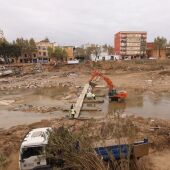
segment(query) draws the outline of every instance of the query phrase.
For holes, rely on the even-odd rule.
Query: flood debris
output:
[[[0,77],[5,77],[13,75],[14,73],[12,69],[9,69],[4,66],[0,66]]]
[[[61,110],[62,109],[58,106],[54,107],[46,106],[36,106],[24,104],[25,105],[20,105],[17,107],[9,109],[9,110],[16,111],[28,112],[32,112],[37,113],[35,112],[42,113],[49,113]]]
[[[14,100],[0,100],[0,106],[4,106],[2,105],[6,106],[10,105],[16,101]]]

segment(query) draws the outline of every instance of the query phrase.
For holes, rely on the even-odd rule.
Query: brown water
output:
[[[51,87],[51,88],[31,89],[24,90],[8,91],[6,92],[4,91],[0,93],[0,100],[16,100],[16,102],[11,105],[7,106],[0,106],[0,128],[8,128],[17,125],[34,123],[35,122],[40,121],[44,119],[59,118],[64,117],[64,113],[59,111],[57,111],[50,113],[41,113],[29,112],[15,111],[11,111],[11,108],[19,107],[21,105],[28,104],[26,105],[41,106],[46,106],[51,107],[59,105],[64,105],[64,102],[57,99],[63,97],[65,94],[66,96],[69,91],[69,89],[65,87]]]
[[[17,101],[11,106],[0,106],[0,128],[8,128],[12,126],[23,124],[27,124],[43,120],[44,119],[59,118],[64,117],[68,114],[61,111],[57,111],[50,113],[40,113],[16,111],[9,111],[11,107],[17,107],[24,104],[38,106],[61,106],[64,108],[69,106],[68,101],[60,100],[64,96],[68,96],[70,93],[68,87],[53,87],[49,88],[34,89],[24,90],[20,90],[4,92],[0,92],[0,100],[4,99],[9,100],[15,99]],[[82,108],[96,108],[102,111],[91,111],[81,112],[81,118],[103,118],[108,114],[112,115],[116,112],[129,115],[133,115],[145,117],[154,117],[166,119],[170,119],[170,96],[160,95],[162,96],[157,96],[148,94],[144,94],[136,92],[129,92],[129,97],[125,103],[117,103],[115,102],[109,103],[107,97],[104,98],[105,102],[102,104],[84,104]],[[104,99],[102,98],[96,98],[99,99]]]
[[[151,117],[153,118],[170,119],[170,96],[166,96],[164,95],[158,96],[147,94],[136,93],[131,92],[129,95],[128,100],[127,98],[126,102],[119,103],[115,102],[108,102],[108,98],[106,96],[105,101],[103,104],[88,105],[84,105],[84,108],[93,107],[98,107],[96,108],[103,110],[99,112],[83,112],[81,113],[81,117],[88,118],[86,117],[91,117],[100,118],[105,117],[107,114],[112,115],[116,113],[119,113],[129,115],[141,116],[146,118]]]

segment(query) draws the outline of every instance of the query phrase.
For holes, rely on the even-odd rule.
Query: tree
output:
[[[75,49],[75,57],[79,59],[89,59],[89,56],[87,54],[87,50],[79,47]]]
[[[167,39],[163,37],[159,37],[158,35],[158,37],[154,39],[154,48],[159,51],[159,59],[161,56],[161,50],[166,49],[167,41]]]
[[[16,58],[14,57],[18,58],[21,54],[21,49],[18,45],[14,44],[11,44],[6,41],[2,42],[0,44],[0,56],[1,56],[3,57],[6,64],[9,64],[10,62],[10,60],[9,59],[13,57]]]
[[[88,47],[87,50],[87,55],[90,56],[91,54],[95,55],[95,59],[98,59],[96,58],[100,55],[101,51],[101,47],[97,45],[93,47]]]
[[[64,48],[63,51],[63,59],[66,60],[67,60],[68,56],[68,54]]]
[[[13,56],[16,60],[17,62],[18,60],[18,59],[21,55],[21,49],[18,45],[14,44],[12,44],[11,47],[11,52],[12,58]]]
[[[53,129],[53,130],[48,133],[50,133],[49,137],[49,141],[46,147],[46,153],[47,159],[53,167],[64,168],[62,169],[78,170],[82,169],[91,170],[96,170],[94,169],[100,170],[104,170],[106,169],[103,162],[102,161],[95,153],[94,149],[92,147],[92,138],[90,137],[82,130],[81,133],[74,133],[63,127],[61,127],[57,129]]]
[[[17,38],[16,41],[13,42],[13,44],[18,45],[16,46],[20,47],[21,51],[21,55],[27,54],[29,58],[30,57],[31,59],[32,53],[36,52],[36,44],[33,38],[32,38],[28,40],[27,39],[25,40],[22,38]]]
[[[67,58],[68,54],[67,54],[66,50],[59,47],[54,47],[56,48],[49,47],[48,50],[49,57],[54,59],[58,61],[62,61]]]

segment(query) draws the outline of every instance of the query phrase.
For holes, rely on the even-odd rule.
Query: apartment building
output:
[[[44,39],[46,40],[43,40],[39,42],[36,43],[37,51],[37,57],[36,55],[37,62],[42,63],[48,63],[50,60],[48,53],[48,49],[49,47],[54,48],[54,43],[51,43],[48,39]]]
[[[54,43],[51,43],[48,39],[44,39],[46,40],[43,40],[39,42],[36,43],[36,47],[35,51],[30,54],[29,52],[29,54],[27,53],[22,54],[22,55],[19,59],[21,64],[22,63],[48,63],[50,60],[48,53],[48,48],[50,47],[54,48]]]
[[[146,49],[147,33],[145,32],[127,31],[122,31],[117,33],[116,33],[114,37],[114,41],[115,53],[117,55],[121,55],[123,57],[129,56],[133,58],[138,57],[142,57],[146,55]]]

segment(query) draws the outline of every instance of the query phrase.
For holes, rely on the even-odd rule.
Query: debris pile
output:
[[[28,112],[41,113],[47,113],[54,112],[62,109],[58,106],[54,107],[44,106],[36,106],[24,104],[25,105],[20,105],[17,107],[9,109],[9,110],[16,111]]]

